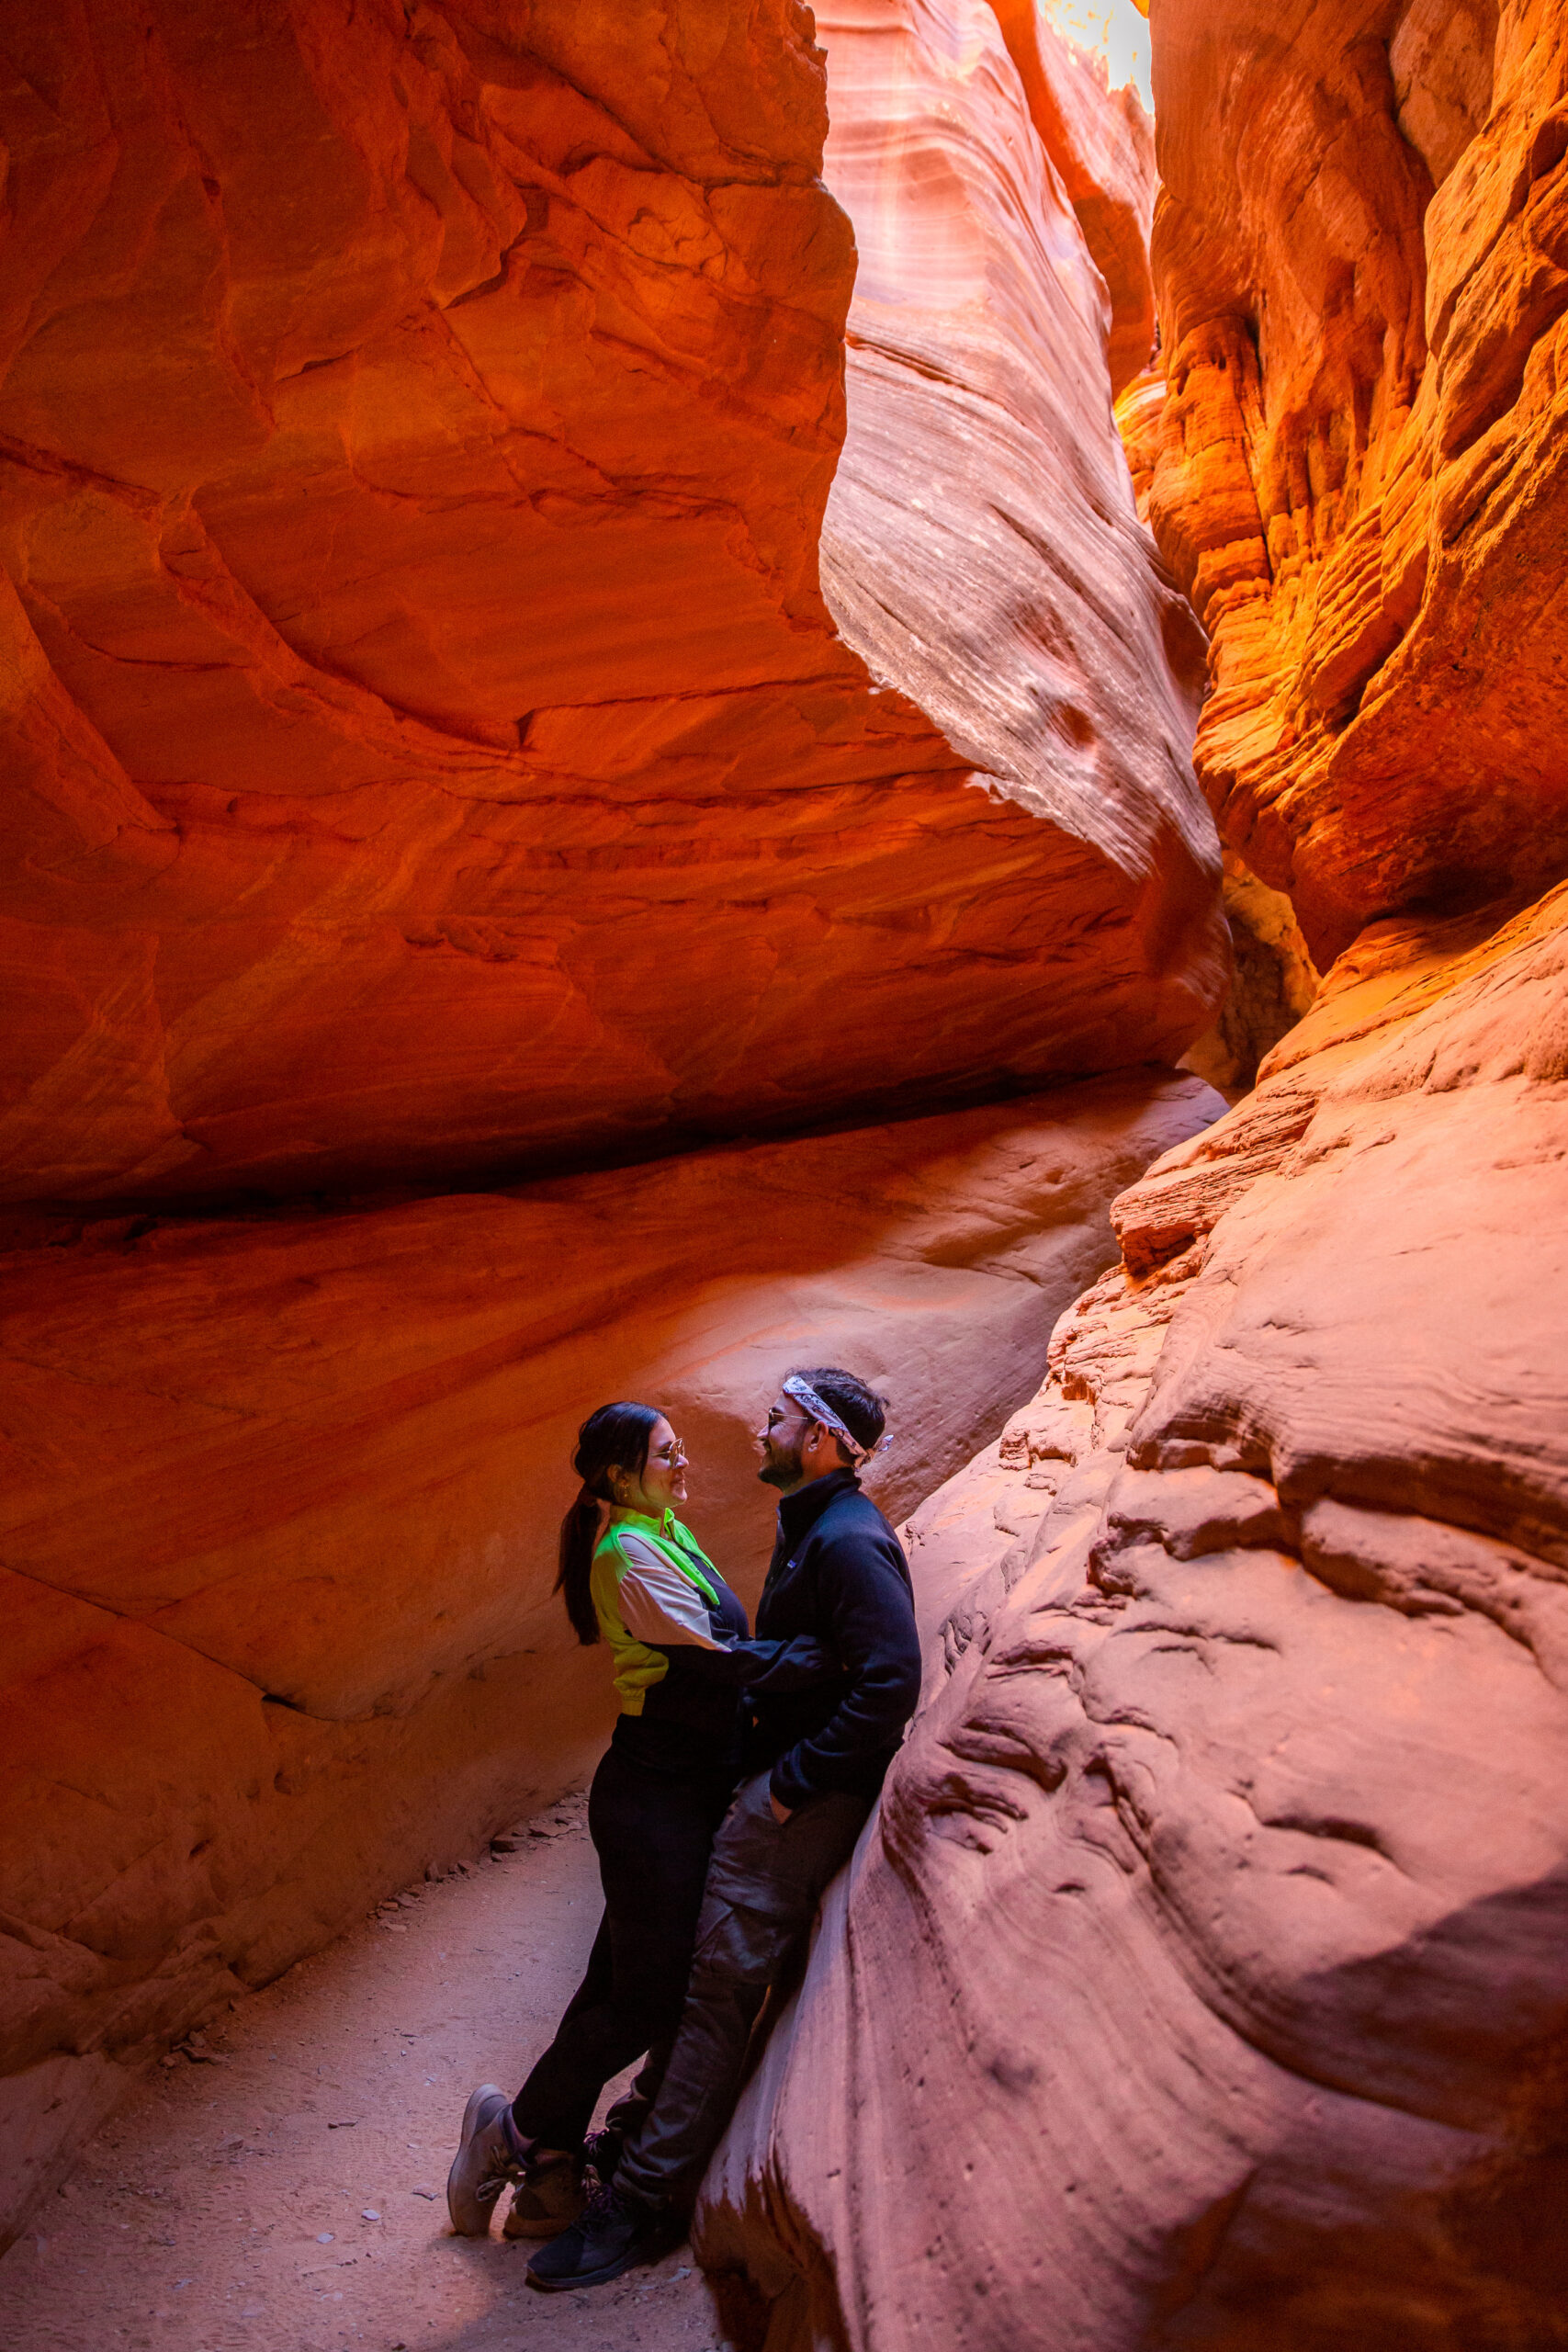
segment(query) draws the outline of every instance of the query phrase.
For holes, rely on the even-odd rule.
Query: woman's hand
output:
[[[770,1804],[775,1821],[781,1826],[785,1826],[792,1817],[792,1810],[782,1805],[776,1796],[770,1794]]]

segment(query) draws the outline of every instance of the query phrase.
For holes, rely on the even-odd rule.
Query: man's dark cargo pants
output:
[[[768,1985],[777,1980],[809,1931],[821,1894],[851,1853],[872,1804],[868,1797],[832,1793],[813,1799],[781,1826],[772,1813],[768,1772],[744,1782],[717,1833],[708,1871],[685,2007],[658,2095],[616,2168],[615,2186],[657,2203],[694,2187],[728,2122],[739,2095],[750,2033]]]

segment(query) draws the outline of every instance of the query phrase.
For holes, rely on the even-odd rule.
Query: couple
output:
[[[562,1525],[558,1589],[580,1641],[609,1644],[622,1713],[592,1785],[589,1817],[606,1905],[582,1982],[515,2101],[488,2084],[469,2098],[446,2195],[455,2231],[484,2236],[503,2186],[516,2183],[504,2233],[548,2240],[529,2264],[530,2282],[547,2291],[602,2284],[673,2245],[742,2086],[749,2042],[765,1995],[800,1952],[824,1888],[851,1854],[919,1693],[919,1662],[908,1569],[892,1527],[861,1489],[856,1474],[882,1442],[885,1402],[850,1373],[825,1366],[788,1374],[761,1431],[761,1480],[782,1490],[775,1544],[750,1640],[743,1607],[672,1510],[686,1498],[685,1453],[663,1415],[634,1402],[604,1406],[582,1425],[574,1464],[583,1487]],[[642,2070],[597,2132],[585,2136],[604,2084],[640,2056]],[[581,2176],[590,2163],[602,2186],[587,2199]]]

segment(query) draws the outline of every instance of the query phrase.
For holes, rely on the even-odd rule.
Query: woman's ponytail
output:
[[[650,1433],[660,1416],[656,1409],[630,1401],[599,1408],[581,1426],[572,1464],[582,1482],[581,1490],[561,1521],[556,1591],[561,1594],[573,1629],[582,1645],[593,1645],[601,1636],[591,1589],[592,1569],[598,1534],[601,1505],[614,1501],[610,1472],[622,1468],[640,1481],[645,1471]]]
[[[601,1635],[589,1582],[599,1528],[600,1501],[585,1486],[561,1521],[558,1554],[558,1572],[555,1589],[563,1596],[567,1613],[581,1644],[592,1646]]]

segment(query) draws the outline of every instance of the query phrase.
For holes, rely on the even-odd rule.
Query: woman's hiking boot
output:
[[[588,2200],[581,2162],[567,2153],[552,2153],[547,2159],[527,2158],[503,2224],[503,2236],[510,2241],[551,2239],[578,2221]]]
[[[526,2153],[511,2124],[510,2100],[498,2086],[488,2084],[479,2086],[469,2097],[464,2114],[459,2146],[449,2173],[446,2191],[449,2215],[455,2233],[468,2237],[488,2236],[495,2204],[506,2184],[524,2176]]]

